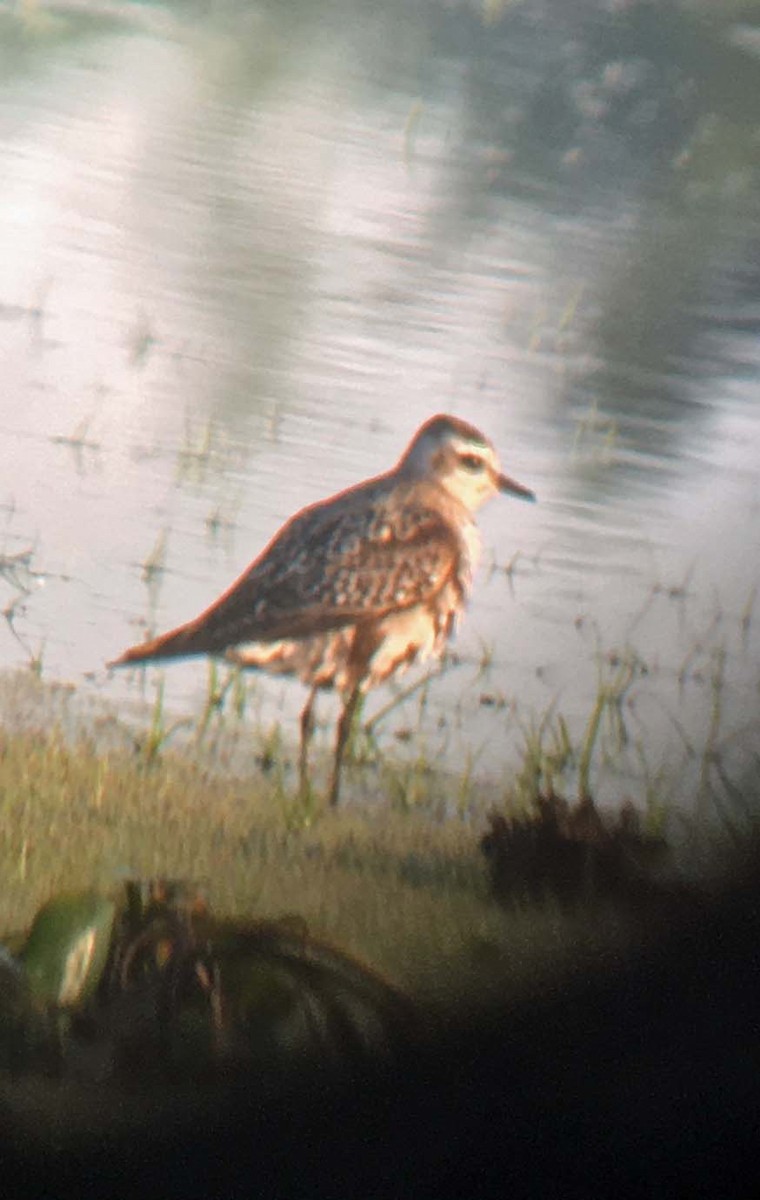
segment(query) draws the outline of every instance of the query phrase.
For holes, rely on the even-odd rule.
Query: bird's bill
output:
[[[505,474],[499,474],[496,480],[499,490],[504,493],[509,493],[517,496],[529,501],[535,501],[536,497],[533,491]]]

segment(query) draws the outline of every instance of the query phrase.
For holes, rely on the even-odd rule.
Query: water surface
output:
[[[2,355],[0,535],[0,665],[11,668],[41,657],[43,673],[124,708],[153,690],[155,677],[106,676],[102,664],[145,634],[194,617],[241,571],[293,510],[391,465],[421,421],[442,410],[474,422],[496,443],[508,471],[537,491],[537,506],[499,499],[483,512],[484,562],[453,649],[458,663],[378,724],[382,748],[404,757],[424,756],[503,788],[546,713],[562,714],[580,744],[601,685],[629,684],[596,749],[594,785],[608,799],[651,794],[724,800],[756,762],[760,644],[756,606],[760,536],[758,121],[760,68],[753,31],[672,6],[539,3],[478,5],[435,3],[234,4],[68,4],[0,10],[0,351]],[[174,714],[197,714],[206,690],[206,666],[189,662],[165,670],[166,703]],[[291,735],[303,696],[299,685],[261,678],[254,691],[260,721],[283,720]],[[370,698],[368,715],[388,704],[386,691]]]

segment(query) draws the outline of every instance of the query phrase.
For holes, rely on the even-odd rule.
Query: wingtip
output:
[[[109,671],[115,668],[146,661],[151,655],[147,652],[154,642],[145,642],[145,643],[130,647],[121,654],[115,658],[106,662],[106,667]]]
[[[106,663],[108,670],[131,665],[146,665],[152,661],[189,657],[210,652],[208,645],[195,637],[195,625],[186,625],[132,646],[114,659]]]
[[[105,664],[106,669],[109,671],[124,665],[130,661],[130,652],[126,651],[117,657],[111,660],[108,660]]]

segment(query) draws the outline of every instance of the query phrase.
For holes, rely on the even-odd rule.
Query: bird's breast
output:
[[[482,546],[482,540],[478,527],[471,518],[461,526],[460,533],[462,552],[460,556],[459,571],[460,583],[465,591],[469,591],[473,575],[480,561]]]

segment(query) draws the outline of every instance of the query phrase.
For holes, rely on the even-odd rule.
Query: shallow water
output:
[[[757,402],[760,314],[757,121],[760,110],[760,63],[752,31],[663,7],[650,22],[645,5],[393,3],[331,4],[44,5],[0,8],[0,349],[2,356],[0,514],[0,666],[13,668],[41,655],[43,673],[129,709],[145,682],[102,667],[128,644],[194,616],[237,576],[294,509],[392,465],[416,427],[436,410],[459,414],[493,438],[508,471],[537,491],[535,507],[498,499],[483,512],[484,564],[453,648],[459,663],[380,722],[384,747],[506,780],[547,711],[565,716],[572,741],[581,742],[600,687],[631,679],[618,708],[608,708],[594,756],[593,785],[602,798],[663,793],[720,801],[756,762],[760,640],[758,628],[760,425]],[[200,710],[208,677],[203,663],[167,668],[165,703],[178,714]],[[262,721],[294,721],[303,696],[299,685],[263,678],[255,684],[255,709]],[[369,716],[393,694],[372,695]]]

